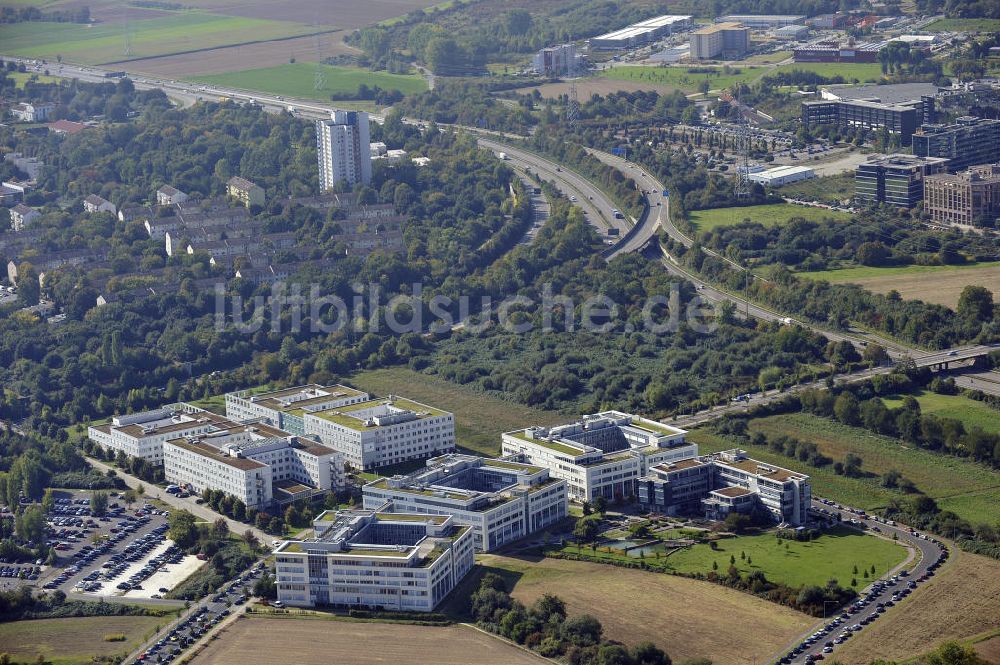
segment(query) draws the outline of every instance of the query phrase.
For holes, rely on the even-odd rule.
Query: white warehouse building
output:
[[[578,501],[590,501],[599,496],[609,500],[624,499],[635,495],[636,483],[653,465],[694,457],[698,454],[697,445],[685,442],[686,431],[637,416],[615,411],[608,411],[585,416],[577,422],[550,428],[532,427],[502,434],[502,453],[504,457],[548,468],[553,477],[567,480],[569,498]]]
[[[88,427],[88,436],[92,441],[113,452],[122,451],[126,456],[144,459],[156,465],[163,464],[163,442],[179,437],[196,436],[224,430],[236,424],[226,418],[186,403],[182,403],[154,410],[113,417],[110,423]]]
[[[352,467],[368,471],[413,460],[424,459],[455,451],[454,417],[451,413],[396,396],[389,396],[325,410],[304,413],[304,434],[317,436],[321,442],[344,454],[347,461]]]
[[[563,519],[567,514],[566,481],[550,477],[550,469],[504,460],[482,458],[468,455],[452,454],[428,460],[427,467],[408,475],[378,479],[363,487],[363,506],[375,510],[453,516],[456,522],[473,528],[476,548],[486,552],[541,530]]]
[[[406,514],[388,514],[365,510],[327,511],[315,519],[313,537],[283,542],[275,552],[278,599],[291,606],[328,606],[403,611],[432,611],[471,570],[474,564],[473,534],[471,527],[458,525],[450,516]]]
[[[808,179],[815,177],[814,170],[808,167],[791,165],[789,166],[780,166],[756,172],[750,172],[747,177],[752,182],[758,183],[765,186],[776,187]]]
[[[204,435],[172,439],[164,443],[164,467],[166,480],[198,493],[206,489],[220,490],[241,499],[247,507],[266,508],[275,503],[281,504],[327,491],[343,489],[346,483],[343,455],[323,445],[262,424],[236,425],[226,430]]]

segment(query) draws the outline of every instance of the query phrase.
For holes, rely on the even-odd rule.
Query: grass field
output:
[[[974,522],[995,513],[1000,497],[1000,474],[972,462],[906,446],[898,440],[873,434],[862,429],[845,426],[829,419],[797,412],[750,421],[750,430],[763,432],[771,437],[782,434],[816,444],[822,453],[836,460],[841,460],[851,451],[863,458],[863,471],[869,474],[862,478],[849,478],[835,474],[832,467],[815,468],[754,445],[748,452],[756,458],[811,475],[813,494],[870,510],[885,506],[891,497],[906,496],[881,486],[879,476],[893,468],[914,482],[919,489],[937,500],[940,506]],[[699,444],[703,453],[732,448],[733,442],[701,429],[691,432],[688,438]]]
[[[738,83],[749,83],[770,74],[795,70],[813,72],[829,77],[842,76],[848,83],[854,80],[865,81],[877,81],[882,77],[881,66],[877,63],[791,63],[774,67],[757,67],[749,66],[733,67],[728,74],[720,67],[714,72],[688,72],[689,67],[657,67],[629,65],[617,66],[601,71],[600,77],[615,80],[642,83],[694,92],[702,80],[709,80],[710,90],[718,90],[730,87]]]
[[[286,665],[290,663],[350,663],[354,665],[383,665],[387,663],[406,663],[414,665],[463,665],[473,661],[481,665],[539,665],[543,660],[503,641],[467,626],[447,626],[443,627],[339,621],[335,622],[313,619],[241,618],[221,632],[207,647],[193,658],[192,665],[231,665],[235,663],[252,663],[256,665]]]
[[[944,19],[940,19],[922,28],[923,31],[930,32],[970,31],[987,32],[996,32],[1000,31],[1000,19],[975,18],[971,19],[948,18]]]
[[[711,571],[713,562],[717,563],[720,574],[725,572],[730,564],[730,556],[735,556],[735,566],[744,574],[760,569],[770,580],[796,587],[808,584],[822,586],[830,579],[836,579],[846,588],[854,576],[860,587],[866,586],[861,573],[853,574],[854,567],[861,571],[875,567],[879,576],[900,563],[908,556],[905,548],[889,541],[846,528],[837,528],[810,542],[786,542],[779,544],[773,534],[752,535],[716,540],[718,550],[712,550],[708,544],[699,544],[678,551],[668,557],[667,563],[678,572],[706,574]],[[753,562],[748,564],[741,556],[744,552]]]
[[[68,61],[90,64],[97,64],[166,54],[195,49],[234,44],[255,40],[268,40],[303,34],[316,30],[316,27],[293,23],[217,15],[201,12],[187,11],[168,16],[134,21],[129,24],[130,55],[124,55],[124,32],[121,25],[107,24],[86,25],[66,23],[32,22],[0,25],[0,41],[4,46],[4,52],[27,57],[53,59],[59,54]]]
[[[696,225],[699,231],[709,231],[718,227],[735,225],[747,219],[768,227],[785,224],[794,216],[816,221],[829,218],[840,219],[849,219],[850,215],[842,212],[785,203],[738,207],[693,211],[689,213],[691,221]]]
[[[929,651],[942,642],[953,639],[963,640],[1000,627],[1000,561],[955,550],[954,555],[955,560],[943,568],[930,584],[922,585],[900,606],[893,608],[880,619],[838,649],[837,658],[846,665],[852,663],[868,663],[877,659],[897,660],[912,657]]]
[[[60,77],[50,76],[42,74],[27,72],[6,72],[7,77],[14,80],[17,88],[23,89],[28,81],[33,79],[40,83],[55,83],[61,80]]]
[[[1000,433],[1000,410],[994,409],[984,403],[959,395],[943,395],[924,391],[913,394],[921,408],[921,412],[961,420],[967,429],[978,427],[987,432]],[[883,402],[890,408],[896,408],[902,405],[902,396],[883,398]]]
[[[298,63],[270,67],[193,77],[195,81],[222,86],[253,90],[292,97],[327,100],[333,95],[356,92],[359,85],[378,86],[384,89],[396,89],[408,94],[426,90],[426,83],[419,75],[398,75],[357,68]],[[314,90],[315,73],[320,66],[326,74],[327,86],[322,90]]]
[[[818,177],[783,186],[781,190],[782,195],[803,200],[830,203],[838,203],[853,197],[855,184],[854,172],[837,175]]]
[[[16,661],[33,663],[40,653],[51,665],[83,665],[91,663],[95,656],[106,656],[125,655],[134,649],[159,626],[166,625],[173,617],[125,616],[108,617],[82,617],[21,621],[0,623],[0,652],[8,653]],[[103,636],[116,633],[126,634],[127,639],[123,642],[105,642]]]
[[[456,435],[459,445],[484,455],[497,455],[500,450],[500,436],[503,432],[525,427],[532,424],[548,426],[566,422],[570,417],[559,414],[505,401],[492,396],[473,392],[440,378],[424,375],[404,367],[395,367],[361,372],[348,379],[351,385],[378,395],[398,394],[454,413],[456,422]]]
[[[707,657],[718,663],[763,662],[814,622],[805,615],[744,593],[705,582],[679,577],[590,563],[547,558],[542,559],[483,555],[479,558],[486,571],[499,573],[512,585],[515,598],[529,604],[546,592],[554,594],[565,600],[570,614],[591,613],[602,622],[605,636],[631,646],[645,640],[651,640],[667,651],[675,662],[694,657]]]
[[[892,290],[899,292],[904,299],[917,299],[954,308],[964,287],[968,285],[981,285],[996,293],[1000,293],[1000,262],[985,262],[962,265],[942,266],[924,266],[916,265],[893,267],[860,267],[814,272],[802,272],[797,275],[811,279],[822,279],[835,283],[854,283],[876,293],[887,293]]]

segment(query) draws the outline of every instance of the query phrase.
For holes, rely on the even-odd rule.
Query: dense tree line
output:
[[[171,591],[168,597],[190,600],[202,597],[215,591],[225,583],[254,563],[256,551],[259,544],[251,532],[247,532],[240,541],[231,537],[225,520],[221,518],[212,524],[203,523],[186,510],[175,510],[170,513],[167,536],[188,553],[195,554],[209,562]]]
[[[916,5],[920,12],[926,14],[935,14],[944,13],[947,17],[958,18],[1000,18],[1000,9],[995,2],[988,0],[917,0]]]
[[[89,6],[81,6],[63,10],[57,9],[43,11],[37,7],[17,7],[5,6],[0,8],[0,23],[37,22],[67,22],[85,24],[91,22]]]
[[[498,100],[492,93],[489,84],[466,81],[439,81],[434,89],[406,97],[397,107],[404,115],[446,124],[458,124],[492,130],[525,134],[536,121],[529,110],[522,106],[511,107]]]

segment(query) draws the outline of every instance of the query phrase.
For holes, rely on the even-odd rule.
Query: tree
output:
[[[601,622],[591,615],[587,614],[583,614],[567,619],[562,625],[562,633],[563,637],[578,646],[591,646],[599,643],[601,639],[603,630]]]
[[[856,260],[863,265],[868,266],[880,266],[885,265],[890,255],[889,249],[880,241],[864,242],[858,248],[856,255]]]
[[[50,513],[55,505],[55,499],[54,492],[52,488],[47,488],[44,493],[43,498],[41,503],[42,509],[45,513]]]
[[[957,306],[957,313],[965,319],[980,321],[990,321],[993,316],[994,304],[992,292],[982,286],[966,285],[962,291]]]
[[[277,597],[277,588],[275,579],[266,571],[255,583],[253,589],[253,594],[258,597],[268,599],[273,599]]]
[[[596,535],[599,527],[600,519],[595,515],[591,515],[577,520],[573,533],[576,538],[582,541],[592,541]]]
[[[90,501],[90,508],[94,515],[100,517],[106,515],[109,501],[108,493],[103,491],[96,491],[91,494]]]
[[[850,477],[857,477],[862,475],[861,469],[863,461],[861,457],[853,453],[848,453],[844,461],[844,475]]]
[[[180,548],[187,548],[194,544],[198,539],[198,532],[195,516],[186,510],[176,510],[170,513],[168,520],[169,526],[167,536],[177,544]]]
[[[607,499],[602,496],[596,496],[593,501],[593,508],[596,513],[603,514],[606,512],[607,506]]]
[[[858,400],[852,393],[845,391],[838,396],[834,404],[834,414],[837,420],[847,425],[856,426],[860,421],[860,413]]]
[[[556,616],[560,622],[567,616],[565,602],[558,597],[554,595],[546,593],[536,600],[531,609],[531,613],[539,618],[542,622],[547,622]]]
[[[260,546],[260,542],[258,538],[251,529],[247,529],[241,536],[242,540],[245,542],[252,553],[256,553]]]
[[[20,540],[39,545],[45,541],[46,526],[45,515],[42,509],[39,505],[31,505],[24,508],[19,514],[15,515],[15,533]]]
[[[222,517],[220,517],[213,522],[211,530],[211,535],[218,539],[224,539],[228,534],[229,530],[227,521]]]

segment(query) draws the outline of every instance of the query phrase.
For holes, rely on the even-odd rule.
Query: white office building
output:
[[[473,534],[471,527],[458,525],[450,516],[379,513],[367,510],[327,511],[316,518],[312,537],[284,542],[275,552],[278,599],[290,606],[328,606],[400,611],[432,611],[471,570],[474,564]]]
[[[580,72],[582,68],[581,57],[576,50],[576,46],[572,43],[544,48],[537,52],[533,59],[533,70],[541,75],[552,76],[573,75]]]
[[[408,475],[378,479],[363,487],[363,506],[372,510],[453,516],[456,522],[473,527],[476,549],[488,551],[542,530],[567,516],[566,481],[551,477],[548,468],[498,459],[488,459],[467,455],[451,454],[428,460],[427,467]]]
[[[237,497],[249,507],[264,509],[275,503],[282,504],[319,493],[342,489],[346,484],[343,456],[332,449],[307,439],[258,423],[237,425],[224,430],[203,435],[175,438],[163,443],[165,477],[170,482],[199,493],[206,489],[220,490]]]
[[[304,434],[317,436],[321,442],[344,454],[348,463],[355,468],[368,471],[412,460],[434,457],[455,451],[454,415],[450,413],[397,396],[371,400],[324,410],[304,413]]]
[[[88,427],[88,437],[108,451],[120,451],[131,457],[144,459],[156,465],[163,464],[163,442],[180,437],[197,436],[225,430],[236,424],[223,417],[186,403],[182,403],[150,411],[113,417],[110,423]]]
[[[360,183],[367,184],[371,181],[372,170],[368,113],[363,112],[338,110],[333,112],[330,120],[317,121],[316,127],[320,190],[332,190],[338,183],[343,182],[350,186]]]
[[[368,393],[341,385],[323,386],[316,383],[267,392],[241,391],[225,394],[226,417],[236,422],[259,421],[292,434],[305,435],[304,417],[306,413],[341,407],[370,400]]]
[[[549,428],[533,427],[502,434],[502,453],[505,457],[548,468],[552,476],[567,480],[569,499],[579,501],[590,501],[599,496],[609,500],[627,499],[635,495],[635,484],[653,465],[697,456],[697,445],[685,442],[686,431],[637,416],[615,411],[607,411],[585,416],[577,422]]]

